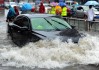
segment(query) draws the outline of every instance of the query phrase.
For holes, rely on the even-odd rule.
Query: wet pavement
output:
[[[76,65],[74,66],[70,66],[62,68],[49,69],[43,68],[36,68],[32,69],[27,67],[18,68],[14,67],[8,67],[6,66],[2,67],[1,65],[0,70],[99,70],[99,66],[89,65]]]
[[[5,22],[6,18],[5,18],[4,14],[0,14],[0,22]]]

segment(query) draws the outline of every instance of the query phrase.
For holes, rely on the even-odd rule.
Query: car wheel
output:
[[[10,25],[9,27],[9,23],[7,26],[7,31],[8,35],[12,36],[12,31]]]
[[[8,23],[7,28],[7,33],[10,33],[10,27]]]
[[[12,40],[13,40],[13,35],[12,31],[10,31],[10,35]]]
[[[7,37],[11,39],[12,41],[13,39],[13,37],[12,30],[9,24],[7,24]]]

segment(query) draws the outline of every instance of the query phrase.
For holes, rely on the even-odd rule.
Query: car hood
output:
[[[94,13],[95,15],[99,15],[99,11],[94,11]],[[85,14],[87,11],[84,11]]]
[[[95,13],[94,11],[95,15],[99,15],[99,11],[95,11]]]
[[[53,31],[33,31],[36,32],[32,34],[34,34],[42,39],[52,39],[59,38],[63,41],[68,41],[68,39],[72,39],[73,42],[78,42],[79,38],[81,38],[81,35],[77,30],[73,29],[69,29],[67,30],[57,31],[51,30]]]

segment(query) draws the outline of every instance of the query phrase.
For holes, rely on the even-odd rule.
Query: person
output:
[[[72,16],[72,12],[70,8],[67,7],[67,16],[70,17]]]
[[[62,11],[61,15],[62,17],[66,17],[67,15],[67,8],[64,4],[64,6],[62,6]]]
[[[13,7],[9,6],[9,10],[7,14],[7,17],[6,22],[10,22],[14,20],[13,19],[17,16],[16,15],[15,11]]]
[[[14,9],[17,17],[19,14],[19,12],[17,6],[14,6]]]
[[[83,10],[84,11],[83,7],[79,6],[81,7],[77,7],[77,10]]]
[[[52,7],[51,5],[51,9],[49,13],[52,14],[56,15],[55,8],[54,4]]]
[[[35,12],[35,8],[33,7],[31,10],[31,12]]]
[[[61,15],[62,9],[60,5],[59,7],[58,3],[55,7],[56,16],[57,15]]]
[[[45,13],[45,7],[41,1],[39,8],[39,13]]]
[[[72,16],[75,16],[76,12],[75,13],[76,9],[74,5],[73,5],[71,10],[72,14]]]
[[[86,13],[88,22],[89,22],[88,29],[89,31],[92,27],[92,24],[94,23],[90,22],[94,20],[94,12],[92,8],[92,5],[89,5],[89,9]]]

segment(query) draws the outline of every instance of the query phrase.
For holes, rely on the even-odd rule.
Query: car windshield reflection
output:
[[[68,28],[72,28],[71,27],[67,22],[62,19],[54,17],[49,18],[51,17],[47,18],[31,18],[31,23],[33,31],[34,30],[63,30]]]

